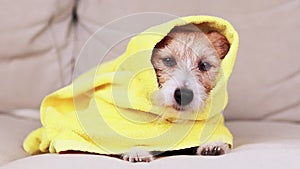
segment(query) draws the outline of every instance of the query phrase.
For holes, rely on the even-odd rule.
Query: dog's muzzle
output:
[[[194,97],[193,91],[186,88],[177,88],[174,93],[174,97],[178,105],[183,106],[185,106],[189,104],[193,99],[193,95]]]

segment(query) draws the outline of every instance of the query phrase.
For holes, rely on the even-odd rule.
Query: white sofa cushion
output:
[[[21,117],[13,116],[9,114],[0,114],[0,166],[8,162],[29,156],[23,149],[22,146],[23,140],[25,139],[26,135],[30,133],[33,130],[37,128],[41,125],[38,119],[33,119]]]
[[[289,146],[283,146],[279,149],[275,149],[266,145],[262,145],[253,147],[249,150],[238,152],[234,152],[230,154],[218,157],[181,156],[176,156],[159,159],[150,163],[131,163],[108,157],[91,155],[81,155],[77,154],[73,155],[67,155],[47,154],[28,158],[16,161],[4,166],[0,169],[22,169],[26,168],[35,169],[63,169],[67,168],[78,169],[87,169],[85,168],[94,169],[104,168],[115,169],[143,169],[147,168],[164,169],[176,169],[180,168],[185,169],[185,168],[194,169],[204,168],[215,169],[225,168],[236,169],[252,169],[256,168],[269,169],[299,168],[300,166],[298,159],[300,151],[294,149],[300,147],[293,144]]]
[[[25,168],[36,169],[41,168],[48,169],[53,168],[58,169],[69,168],[71,167],[75,169],[88,168],[154,168],[208,168],[212,169],[227,168],[237,169],[270,168],[274,169],[279,168],[299,168],[300,164],[298,160],[300,153],[300,125],[291,123],[254,121],[242,121],[238,122],[228,122],[227,125],[233,132],[235,145],[233,151],[226,155],[214,157],[192,156],[176,156],[161,158],[154,161],[148,164],[143,163],[137,164],[133,164],[110,157],[97,155],[77,154],[67,154],[63,155],[57,154],[46,154],[27,157],[10,163],[3,166],[3,169],[12,169]],[[6,139],[6,142],[2,142],[0,150],[6,149],[5,152],[15,152],[20,153],[21,151],[21,142],[14,141],[14,136],[18,141],[23,136],[32,125],[28,126],[31,121],[21,124],[18,119],[10,119],[9,123],[19,123],[18,127],[14,127],[13,132],[8,131],[10,139]],[[4,145],[11,142],[15,142],[15,146],[6,148]],[[5,161],[14,160],[16,156],[10,158]],[[17,157],[26,156],[22,153]],[[2,122],[3,118],[0,118],[0,125]],[[1,156],[5,153],[0,152]]]

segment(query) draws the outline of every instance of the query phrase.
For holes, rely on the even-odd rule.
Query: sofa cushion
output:
[[[229,89],[229,104],[225,114],[227,119],[258,119],[277,120],[300,121],[300,101],[298,92],[300,84],[300,78],[298,50],[300,42],[300,31],[298,31],[300,24],[299,20],[300,14],[300,1],[284,0],[263,1],[259,0],[239,2],[235,0],[221,1],[212,0],[212,1],[191,0],[187,1],[175,1],[168,0],[164,1],[154,0],[150,2],[146,1],[136,0],[130,3],[121,0],[109,1],[85,0],[87,1],[79,1],[77,12],[79,20],[78,33],[79,47],[100,27],[113,21],[124,21],[122,17],[138,12],[164,12],[179,16],[192,15],[214,15],[222,17],[230,21],[238,31],[240,36],[240,47],[234,71],[228,87]],[[86,61],[83,60],[79,63],[84,67],[88,67],[95,66],[95,63],[99,64],[97,52],[91,51],[88,55],[95,56]],[[148,17],[143,20],[133,20],[126,24],[143,24],[148,26],[158,24],[153,22]],[[99,48],[109,49],[113,46],[106,46],[109,36],[98,37],[99,41]],[[122,25],[119,30],[125,29],[127,27]],[[112,55],[110,59],[117,56],[119,55]],[[111,50],[116,49],[117,44]],[[160,16],[164,17],[165,13]]]
[[[235,144],[233,151],[222,156],[213,157],[193,156],[176,156],[161,158],[154,161],[148,164],[143,163],[137,164],[132,164],[115,158],[97,155],[77,154],[67,154],[63,155],[53,154],[45,154],[28,157],[15,161],[3,166],[3,168],[8,169],[28,168],[32,169],[39,168],[57,168],[69,168],[71,165],[73,169],[90,168],[158,168],[198,168],[208,168],[212,169],[227,168],[237,169],[270,168],[276,169],[277,168],[300,168],[300,162],[297,160],[300,154],[300,125],[298,124],[279,122],[269,122],[241,121],[239,122],[228,122],[227,124],[234,134]],[[15,145],[21,145],[21,142],[20,142]],[[15,149],[10,149],[16,151],[16,147]]]
[[[0,29],[0,77],[1,81],[0,92],[0,104],[1,102],[0,112],[8,112],[11,110],[21,108],[38,108],[43,97],[49,93],[69,83],[72,75],[73,59],[73,43],[74,39],[73,32],[72,13],[75,0],[54,0],[50,1],[44,0],[38,0],[18,1],[18,3],[8,0],[2,0],[0,7],[0,18],[1,22]]]
[[[0,140],[1,138],[0,145],[0,166],[10,161],[16,160],[28,156],[22,147],[23,140],[25,139],[26,135],[30,133],[33,130],[37,128],[41,125],[38,119],[34,119],[28,118],[23,117],[13,116],[9,114],[0,114]]]
[[[299,32],[300,23],[299,19],[300,15],[299,6],[300,8],[300,1],[283,1],[277,0],[275,1],[268,1],[269,5],[262,9],[253,10],[248,13],[243,13],[235,20],[237,28],[240,33],[240,47],[235,68],[228,86],[230,95],[229,104],[225,114],[230,119],[256,119],[293,121],[300,122],[300,99],[299,95],[300,79],[300,71],[299,66],[300,58],[298,53],[300,41],[300,30]],[[261,6],[259,3],[265,1],[248,1],[253,5]]]

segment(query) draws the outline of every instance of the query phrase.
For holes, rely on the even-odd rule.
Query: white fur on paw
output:
[[[123,160],[131,162],[150,162],[154,160],[152,159],[154,159],[152,154],[147,151],[137,148],[132,148],[134,149],[130,149],[132,150],[128,152],[123,154],[122,157]]]
[[[229,152],[230,150],[230,145],[227,144],[222,142],[209,142],[211,143],[206,143],[198,147],[197,151],[196,152],[197,155],[211,156],[215,156],[225,154]]]

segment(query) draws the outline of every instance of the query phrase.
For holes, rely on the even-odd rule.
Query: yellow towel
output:
[[[226,88],[227,82],[233,68],[238,47],[238,35],[230,23],[220,18],[209,16],[191,16],[181,18],[150,28],[131,39],[128,44],[126,52],[116,59],[98,66],[76,79],[72,84],[57,91],[47,96],[41,104],[41,120],[43,127],[32,132],[25,140],[23,146],[28,153],[33,154],[49,152],[56,153],[70,150],[104,154],[118,154],[126,152],[137,146],[149,151],[158,151],[175,150],[197,146],[210,141],[222,141],[232,145],[232,135],[225,126],[222,113],[227,103],[228,98]],[[222,70],[219,74],[217,84],[210,93],[206,106],[201,112],[195,112],[188,115],[183,115],[166,108],[155,106],[150,98],[159,90],[156,75],[150,60],[153,48],[175,25],[184,25],[189,23],[202,24],[208,29],[216,30],[225,35],[231,46],[221,65]]]

